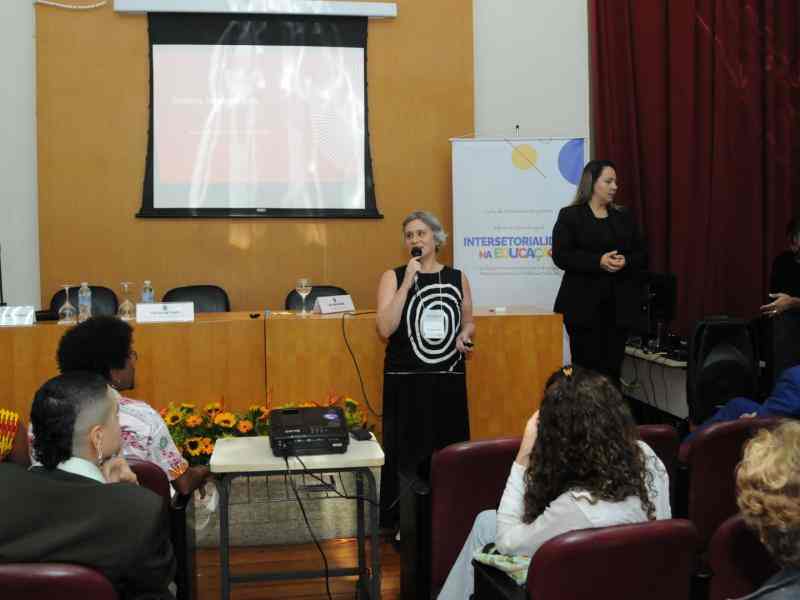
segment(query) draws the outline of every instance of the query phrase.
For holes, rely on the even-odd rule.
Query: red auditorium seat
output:
[[[55,597],[59,600],[117,600],[118,596],[110,582],[98,571],[79,565],[55,563],[9,563],[0,565],[0,588],[3,592],[3,597],[16,600],[51,600]]]
[[[529,569],[526,588],[521,588],[502,572],[492,567],[475,563],[475,589],[474,600],[521,599],[540,600],[642,600],[688,600],[690,596],[690,584],[698,542],[696,527],[685,519],[672,519],[568,532],[552,539],[542,545],[535,555]]]
[[[726,520],[717,530],[711,539],[709,551],[709,561],[712,573],[709,600],[724,600],[743,597],[755,591],[770,577],[779,570],[779,566],[772,558],[755,533],[747,527],[741,515],[736,515]]]

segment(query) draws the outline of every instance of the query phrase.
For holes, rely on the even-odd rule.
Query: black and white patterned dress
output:
[[[434,451],[453,443],[469,440],[469,430],[464,357],[456,348],[456,339],[461,329],[463,296],[461,271],[445,266],[437,273],[419,273],[414,287],[409,291],[398,328],[389,338],[385,356],[383,402],[383,440],[386,459],[381,478],[381,521],[384,526],[393,526],[396,521],[396,510],[385,510],[397,497],[399,492],[398,477],[401,472],[409,472],[427,478],[430,457]],[[423,318],[432,311],[441,311],[444,319],[443,337],[428,340],[423,333]],[[394,270],[399,288],[405,275],[405,265]]]

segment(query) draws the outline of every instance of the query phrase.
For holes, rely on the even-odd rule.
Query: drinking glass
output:
[[[59,319],[57,323],[67,325],[74,325],[77,321],[77,312],[74,306],[69,301],[69,293],[70,285],[63,285],[65,292],[65,301],[59,310],[58,315]]]
[[[129,296],[129,287],[132,282],[121,282],[123,298],[122,302],[119,306],[118,313],[118,317],[123,320],[133,320],[135,317],[135,307]]]
[[[302,301],[301,306],[302,306],[301,315],[306,315],[308,314],[306,310],[305,301],[306,298],[310,293],[312,289],[311,280],[308,278],[301,278],[297,280],[295,290],[301,297]]]

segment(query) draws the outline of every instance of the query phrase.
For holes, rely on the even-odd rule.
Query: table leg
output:
[[[363,498],[364,490],[363,480],[361,471],[355,471],[354,474],[356,482],[356,487],[357,531],[358,558],[359,574],[359,589],[366,588],[368,581],[368,571],[366,562],[365,539],[365,521],[364,502]]]
[[[219,545],[220,557],[220,594],[221,600],[229,600],[230,594],[230,556],[229,533],[229,495],[231,482],[231,478],[221,475],[216,479],[219,496],[220,515],[219,519],[220,529],[220,541]]]
[[[370,600],[379,600],[381,593],[380,547],[379,536],[379,517],[378,496],[376,486],[375,479],[370,469],[365,469],[364,473],[367,484],[367,493],[366,497],[371,500],[369,507],[369,515],[371,538],[371,552],[372,574],[370,585]]]

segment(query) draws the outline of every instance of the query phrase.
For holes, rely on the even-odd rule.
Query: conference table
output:
[[[290,403],[323,402],[329,394],[349,396],[358,401],[376,431],[380,432],[383,367],[386,342],[377,335],[374,311],[327,315],[253,311],[222,313],[198,313],[194,322],[149,324],[130,322],[134,330],[134,347],[138,355],[135,388],[124,395],[146,401],[159,410],[169,404],[221,402],[225,408],[236,411],[267,403],[273,408]],[[528,416],[538,407],[547,376],[562,365],[562,316],[530,306],[517,306],[498,312],[476,308],[475,313],[476,330],[474,351],[467,361],[467,384],[472,440],[521,434]],[[57,374],[56,354],[58,342],[68,326],[47,322],[25,327],[0,327],[0,406],[21,412],[27,420],[33,393],[48,378]]]

